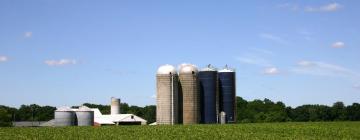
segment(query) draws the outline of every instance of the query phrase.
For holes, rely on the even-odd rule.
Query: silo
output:
[[[196,124],[200,122],[200,100],[199,85],[197,75],[198,75],[198,71],[196,67],[196,66],[190,64],[180,65],[179,76],[181,88],[182,101],[182,105],[183,103],[182,112],[183,115],[182,120],[183,124]]]
[[[178,122],[178,77],[177,72],[174,66],[168,65],[164,65],[159,67],[156,75],[157,87],[157,94],[156,99],[157,97],[156,120],[157,124],[177,124]]]
[[[73,126],[75,125],[75,121],[76,117],[75,116],[75,112],[73,111],[68,107],[62,107],[55,110],[55,115],[54,113],[55,119],[55,126]]]
[[[120,114],[120,99],[118,98],[112,97],[111,100],[111,113],[112,115],[116,114]]]
[[[209,66],[205,68],[200,71],[199,71],[198,75],[200,91],[201,114],[201,123],[207,123],[205,124],[212,123],[217,123],[218,107],[218,93],[217,74],[218,74],[215,68],[210,65],[207,65]]]
[[[220,124],[225,124],[226,122],[226,113],[222,111],[220,114],[220,122],[219,120]]]
[[[226,116],[226,122],[229,123],[235,123],[236,119],[236,83],[235,72],[234,70],[229,68],[226,65],[226,67],[218,72],[219,83],[220,99],[220,112],[223,111],[225,112]]]
[[[94,124],[94,111],[93,111],[87,107],[86,106],[82,106],[74,113],[76,113],[77,121],[77,125],[80,126],[93,126]]]

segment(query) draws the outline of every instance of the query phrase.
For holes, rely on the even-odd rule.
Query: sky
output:
[[[128,104],[141,106],[156,104],[156,72],[158,67],[164,64],[178,65],[182,63],[192,63],[201,68],[211,64],[221,69],[227,64],[236,70],[236,94],[247,100],[262,99],[267,98],[274,101],[283,101],[286,105],[294,107],[305,104],[318,104],[331,105],[337,101],[343,101],[347,106],[360,100],[360,0],[344,0],[340,1],[328,0],[307,1],[293,0],[289,1],[279,0],[253,0],[249,1],[227,0],[223,1],[215,0],[113,0],[33,0],[0,0],[0,105],[18,107],[22,104],[33,104],[57,106],[74,106],[87,102],[99,104],[109,104],[111,97],[118,97]]]

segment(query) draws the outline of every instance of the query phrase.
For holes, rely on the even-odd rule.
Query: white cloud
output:
[[[25,32],[24,35],[25,38],[31,38],[32,36],[32,32]]]
[[[305,74],[323,76],[348,77],[352,77],[352,78],[356,77],[359,78],[360,76],[360,74],[355,72],[354,71],[344,67],[337,65],[323,62],[315,61],[300,61],[296,67],[291,70],[293,72],[300,74]]]
[[[310,12],[333,12],[338,10],[342,8],[343,8],[343,6],[337,3],[329,3],[331,4],[327,4],[322,6],[317,7],[309,6],[308,5],[305,9],[305,11]]]
[[[268,67],[270,68],[266,68],[263,73],[267,75],[276,75],[280,73],[281,72],[277,69],[279,68],[273,67]]]
[[[6,56],[0,56],[0,62],[4,62],[8,61],[8,57]]]
[[[58,60],[46,60],[45,63],[46,64],[50,66],[57,66],[72,65],[77,64],[77,61],[72,59],[62,59]]]
[[[263,38],[274,41],[275,42],[283,44],[288,44],[288,42],[284,39],[278,36],[271,34],[266,33],[262,33],[258,35],[262,38]]]
[[[156,99],[157,95],[156,97],[156,94],[154,94],[149,98]]]
[[[345,43],[340,41],[333,43],[332,46],[334,48],[341,48],[345,47]]]

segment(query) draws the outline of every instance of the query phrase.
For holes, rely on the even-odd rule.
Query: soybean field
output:
[[[27,128],[18,128],[12,127],[4,128],[0,128],[0,139],[3,140],[14,139],[18,140],[33,139],[84,139],[88,140],[97,139],[142,139],[146,140],[151,139],[167,139],[171,140],[178,139],[199,139],[203,140],[220,139],[299,139],[360,139],[360,122],[291,122],[287,123],[249,123],[237,124],[215,125],[177,125],[171,126],[167,125],[155,126],[114,126],[92,127],[49,127]]]

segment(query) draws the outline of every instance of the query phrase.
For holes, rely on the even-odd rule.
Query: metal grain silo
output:
[[[112,97],[111,100],[111,113],[112,115],[116,114],[120,114],[120,100],[121,99],[117,98]]]
[[[217,75],[218,73],[215,68],[211,67],[211,65],[208,66],[208,67],[201,70],[198,74],[199,83],[200,91],[201,114],[201,123],[217,123],[218,107],[218,92]]]
[[[68,107],[62,107],[55,110],[54,118],[55,116],[55,126],[74,126],[76,124],[75,119],[76,119],[75,114],[75,112]]]
[[[77,125],[80,126],[93,126],[94,124],[94,111],[93,111],[89,108],[85,106],[81,106],[76,112],[75,110],[77,121]]]
[[[198,71],[196,67],[196,66],[190,64],[180,65],[179,76],[181,88],[182,102],[183,107],[182,108],[182,113],[183,115],[182,120],[183,124],[195,124],[199,123],[201,118],[200,109],[200,100],[199,85],[197,75],[198,75]]]
[[[236,85],[235,72],[233,69],[229,69],[226,65],[226,67],[218,72],[219,83],[220,99],[220,112],[223,111],[225,112],[226,116],[226,122],[229,123],[234,123],[236,120]]]
[[[177,124],[178,122],[178,75],[176,70],[174,66],[168,65],[164,65],[160,67],[159,67],[156,75],[157,87],[157,94],[156,99],[157,97],[156,120],[157,124]]]

